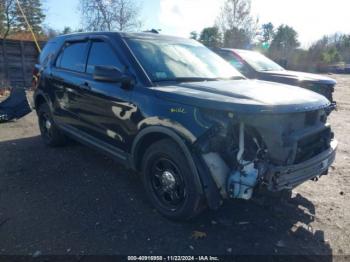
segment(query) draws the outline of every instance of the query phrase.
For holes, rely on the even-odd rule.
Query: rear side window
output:
[[[57,67],[73,71],[80,72],[85,72],[86,58],[86,51],[88,46],[88,42],[75,42],[77,43],[73,43],[67,44],[59,56],[56,62]]]
[[[48,41],[50,42],[47,42],[44,48],[40,54],[39,58],[39,62],[41,65],[45,65],[49,59],[53,54],[54,53],[57,46],[57,42],[53,41]]]
[[[87,73],[92,74],[94,70],[95,66],[113,66],[117,68],[122,71],[123,71],[124,67],[123,65],[115,53],[112,49],[107,43],[103,42],[93,42],[91,48],[87,65]]]

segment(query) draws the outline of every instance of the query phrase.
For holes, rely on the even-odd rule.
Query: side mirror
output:
[[[110,66],[95,66],[93,73],[93,79],[97,81],[103,82],[120,83],[121,83],[121,87],[126,89],[130,88],[133,84],[133,79],[129,76],[128,76],[123,73],[118,69],[116,67]]]

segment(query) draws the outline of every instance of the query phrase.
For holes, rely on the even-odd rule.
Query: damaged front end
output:
[[[337,110],[337,103],[338,102],[334,101],[333,95],[335,91],[336,80],[331,80],[329,81],[321,82],[305,81],[300,83],[299,86],[312,91],[322,95],[327,98],[330,102],[330,106],[326,109],[327,115],[331,114],[334,110]]]
[[[304,112],[270,114],[272,113],[250,114],[238,114],[212,110],[198,110],[195,120],[202,125],[209,127],[207,132],[197,140],[195,147],[198,155],[202,157],[223,199],[233,198],[249,200],[253,195],[254,190],[264,187],[270,191],[279,191],[292,189],[306,181],[314,179],[327,174],[329,168],[335,159],[337,143],[327,121],[327,113],[324,108],[312,111]]]

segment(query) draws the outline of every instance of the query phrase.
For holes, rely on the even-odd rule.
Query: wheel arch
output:
[[[196,184],[200,189],[200,192],[203,193],[203,189],[201,181],[198,172],[197,168],[191,153],[184,139],[179,134],[172,130],[166,127],[158,126],[151,126],[153,127],[148,127],[144,129],[138,134],[133,143],[131,153],[132,161],[131,161],[134,169],[140,171],[141,167],[142,159],[148,147],[155,142],[164,139],[170,139],[174,141],[178,145],[185,155],[188,161],[190,167],[192,171],[195,176]]]
[[[155,142],[168,138],[174,141],[184,152],[188,157],[190,154],[190,152],[184,138],[176,132],[166,127],[158,126],[153,126],[143,129],[136,137],[132,145],[131,154],[134,166],[136,170],[140,169],[142,158],[148,147]]]
[[[50,106],[49,100],[47,98],[45,94],[41,92],[37,92],[34,96],[34,107],[37,111],[41,105],[45,103],[46,103]]]

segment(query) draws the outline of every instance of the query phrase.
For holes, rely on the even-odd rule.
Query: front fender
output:
[[[209,208],[215,210],[219,208],[222,204],[222,200],[218,189],[210,173],[210,172],[201,155],[197,153],[195,149],[186,144],[186,138],[182,135],[173,130],[168,127],[164,126],[151,126],[144,129],[138,134],[133,143],[131,157],[132,157],[131,162],[135,169],[135,164],[137,160],[137,154],[142,141],[148,135],[153,133],[162,134],[174,140],[182,150],[190,166],[191,170],[194,175],[195,182],[196,186],[201,193],[205,195]]]
[[[187,159],[190,166],[192,172],[195,176],[196,184],[202,193],[202,186],[200,178],[194,161],[191,153],[188,147],[185,142],[185,139],[181,135],[169,128],[165,126],[150,126],[146,128],[139,132],[139,133],[134,140],[132,147],[131,154],[132,160],[131,162],[136,170],[135,163],[138,161],[137,156],[142,141],[147,135],[156,133],[158,134],[162,134],[174,140],[184,153],[184,154]]]

